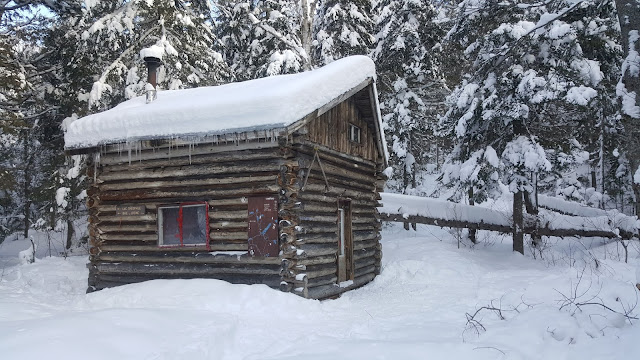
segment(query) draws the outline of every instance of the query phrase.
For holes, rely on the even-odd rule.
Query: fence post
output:
[[[514,193],[513,206],[513,251],[517,251],[524,255],[524,237],[523,214],[523,195],[522,191],[517,191],[519,192]]]

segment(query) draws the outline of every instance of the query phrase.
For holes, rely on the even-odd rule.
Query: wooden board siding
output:
[[[242,256],[229,259],[211,255],[217,251],[248,251],[247,235],[248,229],[248,198],[252,196],[279,196],[281,168],[285,162],[280,146],[272,146],[242,150],[243,146],[237,146],[235,152],[200,152],[197,146],[190,149],[173,149],[171,158],[157,159],[153,148],[139,151],[138,156],[147,160],[131,160],[116,153],[101,154],[101,158],[110,160],[90,167],[90,176],[96,180],[88,191],[89,227],[92,246],[90,288],[95,289],[154,278],[215,278],[244,283],[266,283],[277,288],[280,281],[280,259],[264,259]],[[163,205],[172,205],[195,201],[206,201],[209,206],[209,227],[210,249],[204,246],[167,248],[158,246],[157,207]],[[124,204],[144,207],[143,213],[123,216],[116,213],[118,206]]]
[[[318,153],[325,171],[324,176],[317,161],[311,166],[315,150],[313,144],[295,143],[291,146],[296,152],[296,158],[298,162],[297,183],[302,185],[308,171],[309,175],[305,188],[296,188],[295,198],[299,206],[289,211],[298,222],[294,236],[295,240],[291,244],[297,251],[290,256],[287,272],[293,293],[310,298],[327,298],[371,281],[380,270],[381,249],[379,232],[381,228],[376,207],[379,196],[375,184],[379,172],[376,163],[362,159],[358,161],[320,147]],[[354,271],[354,285],[344,288],[337,286],[338,220],[338,202],[342,199],[351,199]],[[327,190],[325,183],[325,176],[330,185]]]
[[[337,151],[369,160],[375,161],[378,155],[377,153],[375,129],[372,123],[365,120],[353,99],[347,99],[315,119],[310,121],[307,127],[309,141],[320,144]],[[350,141],[349,136],[349,123],[353,124],[361,129],[361,144]]]

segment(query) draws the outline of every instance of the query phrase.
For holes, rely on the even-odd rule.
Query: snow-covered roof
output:
[[[276,76],[218,86],[158,92],[156,100],[147,104],[144,96],[133,98],[109,110],[81,118],[67,125],[65,133],[65,149],[92,148],[100,145],[163,138],[214,135],[259,130],[283,129],[292,124],[370,79],[375,79],[375,66],[372,60],[365,56],[350,56],[315,70],[296,74]],[[383,153],[386,158],[386,147],[378,109],[374,109]]]

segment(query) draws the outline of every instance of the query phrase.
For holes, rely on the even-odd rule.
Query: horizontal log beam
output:
[[[166,201],[174,200],[184,201],[191,199],[195,200],[200,199],[206,199],[226,197],[235,197],[243,195],[247,196],[269,194],[278,194],[280,187],[277,185],[260,185],[256,184],[250,188],[245,188],[218,190],[201,190],[191,191],[187,190],[181,191],[151,191],[131,190],[103,192],[96,195],[100,201],[113,201],[135,203],[135,201],[147,201],[151,199],[162,199]]]
[[[104,183],[114,181],[129,181],[139,179],[175,179],[197,177],[205,177],[225,175],[256,174],[263,172],[278,172],[282,163],[280,160],[270,160],[256,163],[238,164],[229,164],[212,166],[210,165],[186,165],[179,167],[169,168],[144,169],[135,171],[105,172],[99,175],[97,179],[99,183]]]
[[[274,182],[278,179],[276,174],[243,176],[236,176],[220,178],[213,178],[191,179],[186,176],[178,180],[152,181],[138,181],[144,178],[140,178],[133,174],[134,178],[130,181],[117,183],[102,184],[98,186],[101,191],[145,189],[163,189],[182,188],[186,187],[193,188],[205,187],[240,186],[243,184],[252,184],[257,182],[262,183]]]
[[[241,151],[257,149],[279,148],[278,142],[247,142],[249,143],[231,144],[213,144],[201,145],[190,148],[187,146],[180,148],[151,149],[137,153],[133,149],[130,158],[129,151],[125,148],[120,151],[114,148],[113,152],[101,155],[100,159],[100,163],[106,165],[139,162],[150,160],[164,160],[181,157],[193,157],[198,155]]]
[[[127,262],[115,263],[111,263],[95,262],[95,266],[98,273],[121,274],[153,274],[182,275],[216,275],[220,274],[251,275],[251,274],[260,275],[279,275],[280,271],[280,266],[274,266],[271,268],[258,268],[258,269],[243,267],[232,268],[225,266],[222,267],[208,264],[162,263],[131,263]]]
[[[317,147],[318,151],[318,154],[322,161],[327,162],[334,162],[345,166],[361,168],[375,171],[376,167],[376,163],[359,157],[343,153],[315,143],[305,140],[300,140],[298,144],[293,144],[292,148],[300,153],[304,153],[310,156],[313,156]]]
[[[176,256],[170,253],[161,253],[154,255],[147,255],[135,253],[102,253],[95,257],[93,261],[95,263],[103,262],[120,263],[146,263],[153,264],[157,263],[196,264],[223,265],[231,270],[239,267],[256,268],[262,268],[270,270],[280,269],[280,258],[253,258],[247,255],[220,255],[198,254],[191,256],[184,255]],[[263,260],[268,259],[268,261]],[[276,261],[271,260],[276,259]]]
[[[256,161],[282,158],[278,147],[268,147],[263,149],[211,153],[207,152],[201,153],[191,153],[191,160],[187,152],[182,156],[175,156],[177,153],[173,152],[171,158],[150,159],[142,161],[132,161],[129,165],[128,160],[124,163],[120,162],[116,164],[111,164],[106,157],[101,158],[102,171],[107,172],[115,172],[154,168],[161,168],[178,167],[188,165],[217,164],[231,162],[242,162],[246,161],[251,162]]]
[[[370,273],[359,277],[355,278],[352,285],[345,287],[340,287],[336,284],[325,285],[321,286],[313,287],[309,287],[307,290],[307,297],[314,299],[324,299],[334,297],[340,294],[345,292],[362,286],[370,282],[375,278],[375,274]]]
[[[155,244],[133,246],[125,245],[106,244],[98,246],[99,251],[114,252],[120,251],[127,252],[200,252],[205,253],[219,251],[248,251],[248,244],[227,244],[211,243],[208,250],[206,246],[178,247],[160,247]]]
[[[100,290],[105,288],[158,279],[181,279],[206,278],[220,280],[235,284],[263,284],[273,288],[278,288],[281,280],[279,276],[271,274],[269,275],[258,275],[254,274],[250,275],[226,274],[156,274],[149,275],[140,274],[96,274],[94,279],[90,283],[90,291]]]

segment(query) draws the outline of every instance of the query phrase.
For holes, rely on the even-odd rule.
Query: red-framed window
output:
[[[158,206],[158,230],[159,240],[158,245],[162,247],[201,246],[205,246],[209,249],[209,218],[208,209],[209,207],[207,202],[190,202],[177,205]]]

